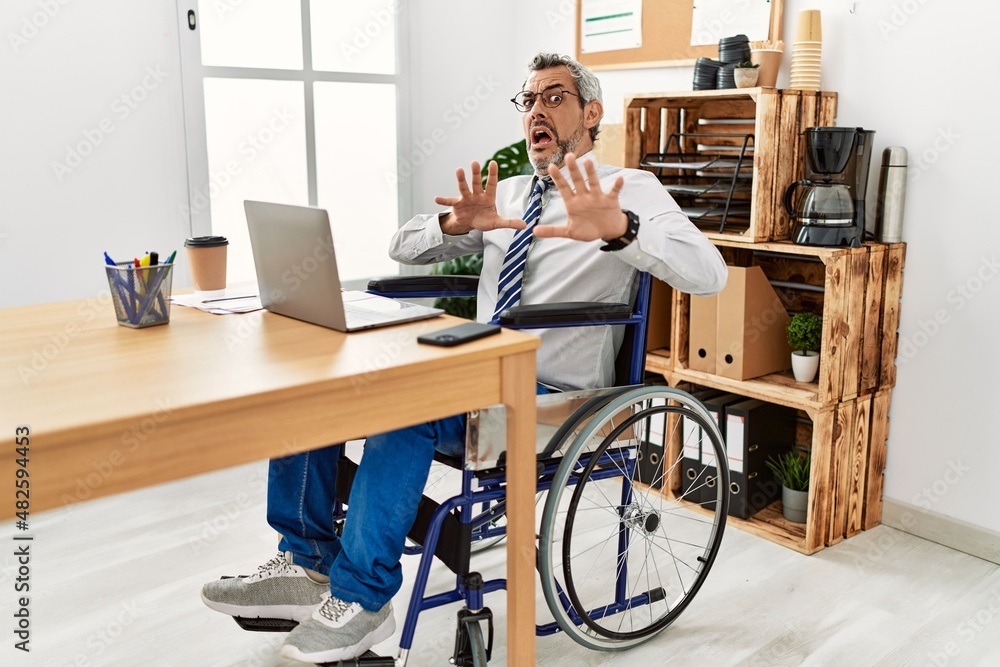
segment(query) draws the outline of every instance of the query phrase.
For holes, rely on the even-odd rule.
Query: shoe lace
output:
[[[283,574],[287,573],[291,571],[291,567],[285,555],[280,552],[277,556],[268,561],[264,564],[258,567],[258,572],[251,576],[257,580],[271,576]]]
[[[320,607],[319,612],[323,617],[332,622],[337,622],[350,610],[354,603],[350,603],[331,596],[325,600],[324,604]]]

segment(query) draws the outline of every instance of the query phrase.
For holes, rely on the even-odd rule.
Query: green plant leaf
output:
[[[529,175],[534,172],[528,156],[526,141],[520,140],[499,150],[484,162],[482,178],[484,188],[487,177],[487,166],[491,160],[497,162],[498,168],[498,182],[510,177],[522,175]]]
[[[793,314],[786,328],[787,340],[792,350],[805,351],[819,351],[822,338],[822,318],[813,313],[807,312]]]
[[[792,490],[801,491],[807,491],[809,487],[810,463],[810,456],[806,453],[800,451],[796,448],[792,448],[775,457],[771,457],[766,461],[766,465],[774,474],[776,479],[784,486]]]

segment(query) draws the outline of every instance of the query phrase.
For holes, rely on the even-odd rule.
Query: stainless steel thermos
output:
[[[878,190],[875,233],[878,240],[888,243],[902,242],[902,229],[907,173],[908,154],[904,147],[892,146],[884,148]]]

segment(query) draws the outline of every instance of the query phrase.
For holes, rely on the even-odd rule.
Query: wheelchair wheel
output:
[[[648,640],[671,624],[685,609],[703,584],[721,544],[728,508],[728,473],[725,448],[715,422],[699,402],[684,392],[666,387],[640,387],[621,394],[600,408],[581,429],[571,429],[572,442],[564,447],[565,455],[552,483],[542,517],[539,544],[539,567],[545,599],[560,628],[580,644],[596,650],[623,650]],[[663,461],[663,491],[636,480],[637,446],[652,431],[665,433],[665,442],[678,442],[686,420],[703,430],[702,448],[710,447],[718,464],[718,483],[710,486],[713,498],[703,497],[697,504],[669,491],[671,474],[680,470],[682,453]],[[713,510],[697,506],[714,500]]]
[[[471,657],[471,667],[484,667],[488,664],[487,651],[487,646],[482,629],[479,622],[468,622],[466,625],[466,630],[468,634],[469,650]]]

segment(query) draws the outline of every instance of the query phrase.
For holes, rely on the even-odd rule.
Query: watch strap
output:
[[[602,251],[612,251],[619,250],[624,248],[634,241],[637,236],[639,228],[639,219],[636,214],[628,210],[621,211],[626,215],[628,222],[627,229],[623,235],[608,242],[599,249]]]

